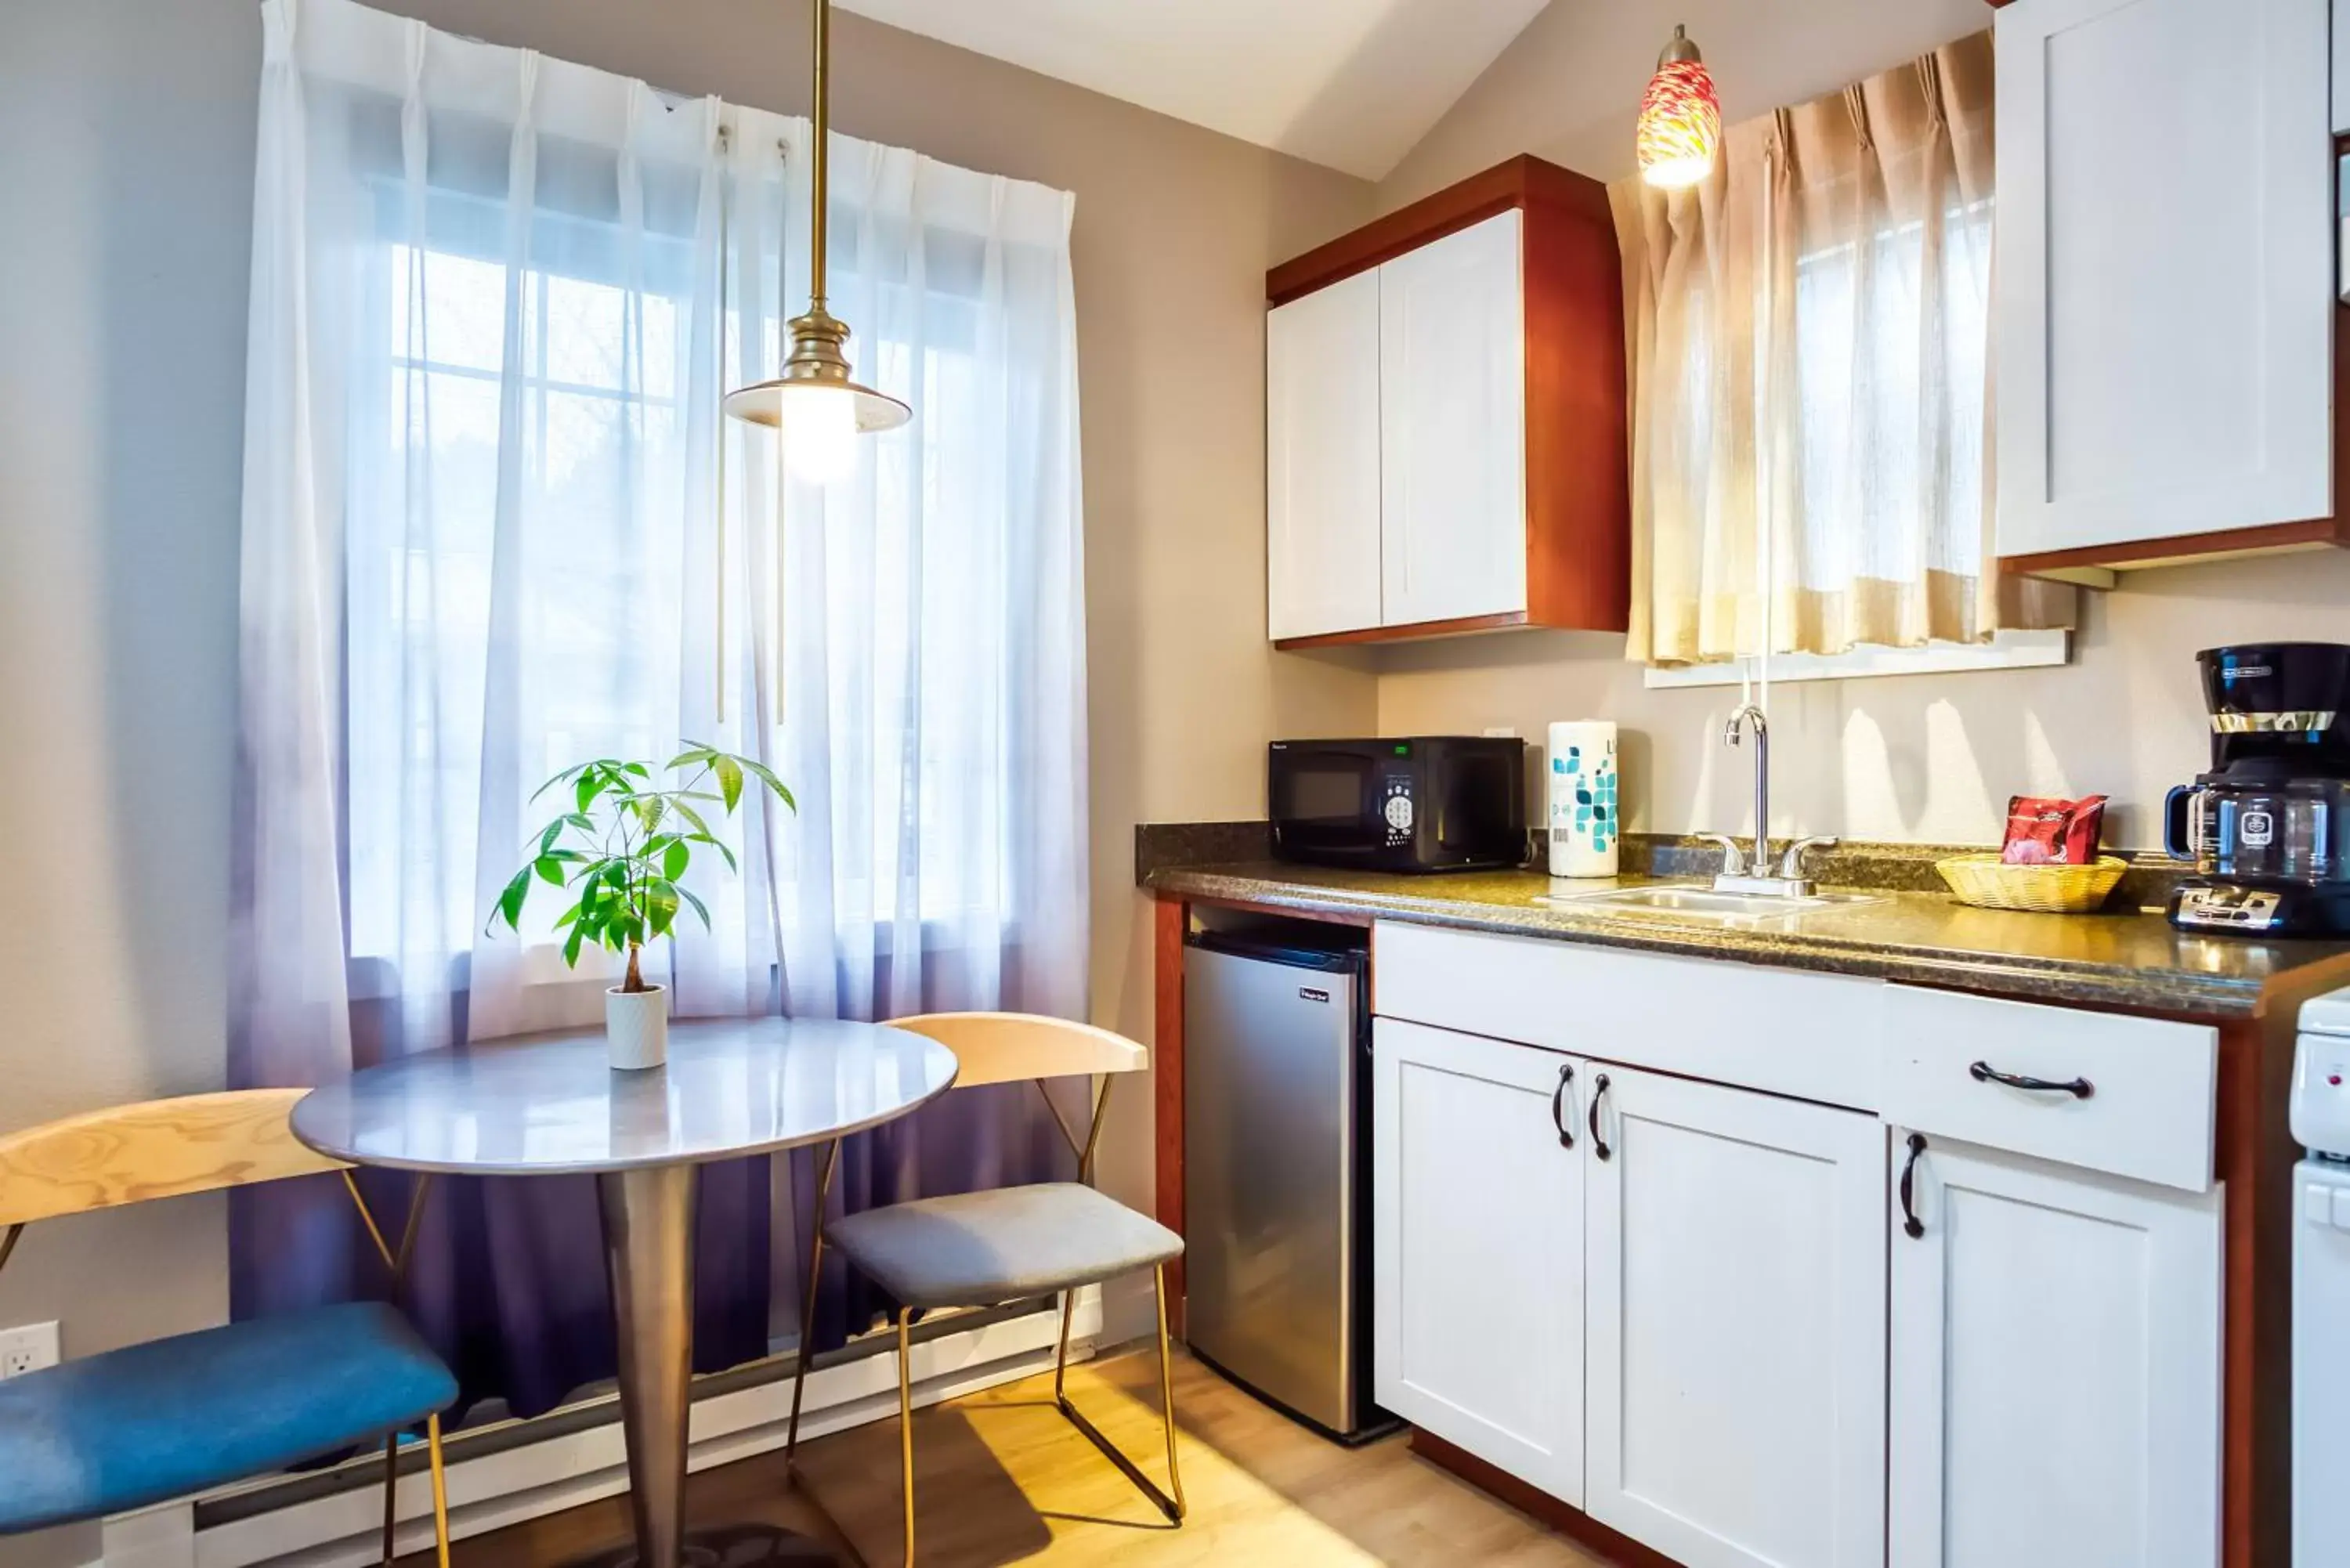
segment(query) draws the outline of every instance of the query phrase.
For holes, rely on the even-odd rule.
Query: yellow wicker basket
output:
[[[2087,865],[2005,864],[1997,855],[1985,853],[1949,857],[1937,862],[1937,868],[1960,902],[1985,908],[2058,913],[2089,912],[2099,908],[2127,871],[2127,861],[2109,855]]]

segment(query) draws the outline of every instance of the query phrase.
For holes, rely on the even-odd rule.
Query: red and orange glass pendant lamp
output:
[[[1721,141],[1721,113],[1714,83],[1685,26],[1677,26],[1645,93],[1638,116],[1637,138],[1638,160],[1645,182],[1662,189],[1681,189],[1696,184],[1711,172]]]

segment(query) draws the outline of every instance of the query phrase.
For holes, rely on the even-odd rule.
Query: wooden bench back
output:
[[[244,1090],[157,1100],[97,1110],[0,1137],[0,1227],[143,1201],[344,1168],[343,1164],[308,1149],[293,1137],[288,1121],[292,1109],[307,1089]]]
[[[888,1026],[922,1034],[947,1046],[958,1058],[957,1088],[1021,1080],[1128,1073],[1144,1068],[1149,1058],[1144,1046],[1110,1031],[1049,1016],[997,1012],[932,1013],[889,1021]]]

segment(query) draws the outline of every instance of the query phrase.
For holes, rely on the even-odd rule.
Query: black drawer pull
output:
[[[1984,1062],[1977,1061],[1969,1069],[1971,1077],[1978,1082],[1996,1083],[2018,1090],[2039,1093],[2064,1093],[2084,1101],[2095,1093],[2093,1083],[2080,1076],[2067,1082],[2059,1082],[1995,1071]]]
[[[1609,1086],[1610,1080],[1604,1072],[1596,1077],[1592,1100],[1588,1108],[1587,1122],[1595,1150],[1598,1158],[1604,1161],[1612,1158],[1612,1149],[1601,1135],[1599,1124],[1600,1105]]]
[[[1565,1098],[1572,1083],[1574,1075],[1572,1064],[1561,1064],[1557,1086],[1554,1093],[1551,1108],[1555,1125],[1562,1148],[1572,1149],[1575,1144],[1574,1135],[1565,1113]]]
[[[1899,1201],[1904,1216],[1904,1231],[1911,1239],[1921,1239],[1926,1230],[1916,1211],[1914,1201],[1914,1179],[1918,1161],[1927,1147],[1927,1139],[1921,1135],[1913,1132],[1907,1140],[1908,1157],[1898,1184]]]

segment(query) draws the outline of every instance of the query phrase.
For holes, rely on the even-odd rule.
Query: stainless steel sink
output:
[[[1724,892],[1696,885],[1652,885],[1583,892],[1536,895],[1534,902],[1552,906],[1651,918],[1690,919],[1721,923],[1789,917],[1882,902],[1866,894],[1815,892],[1800,896]]]

